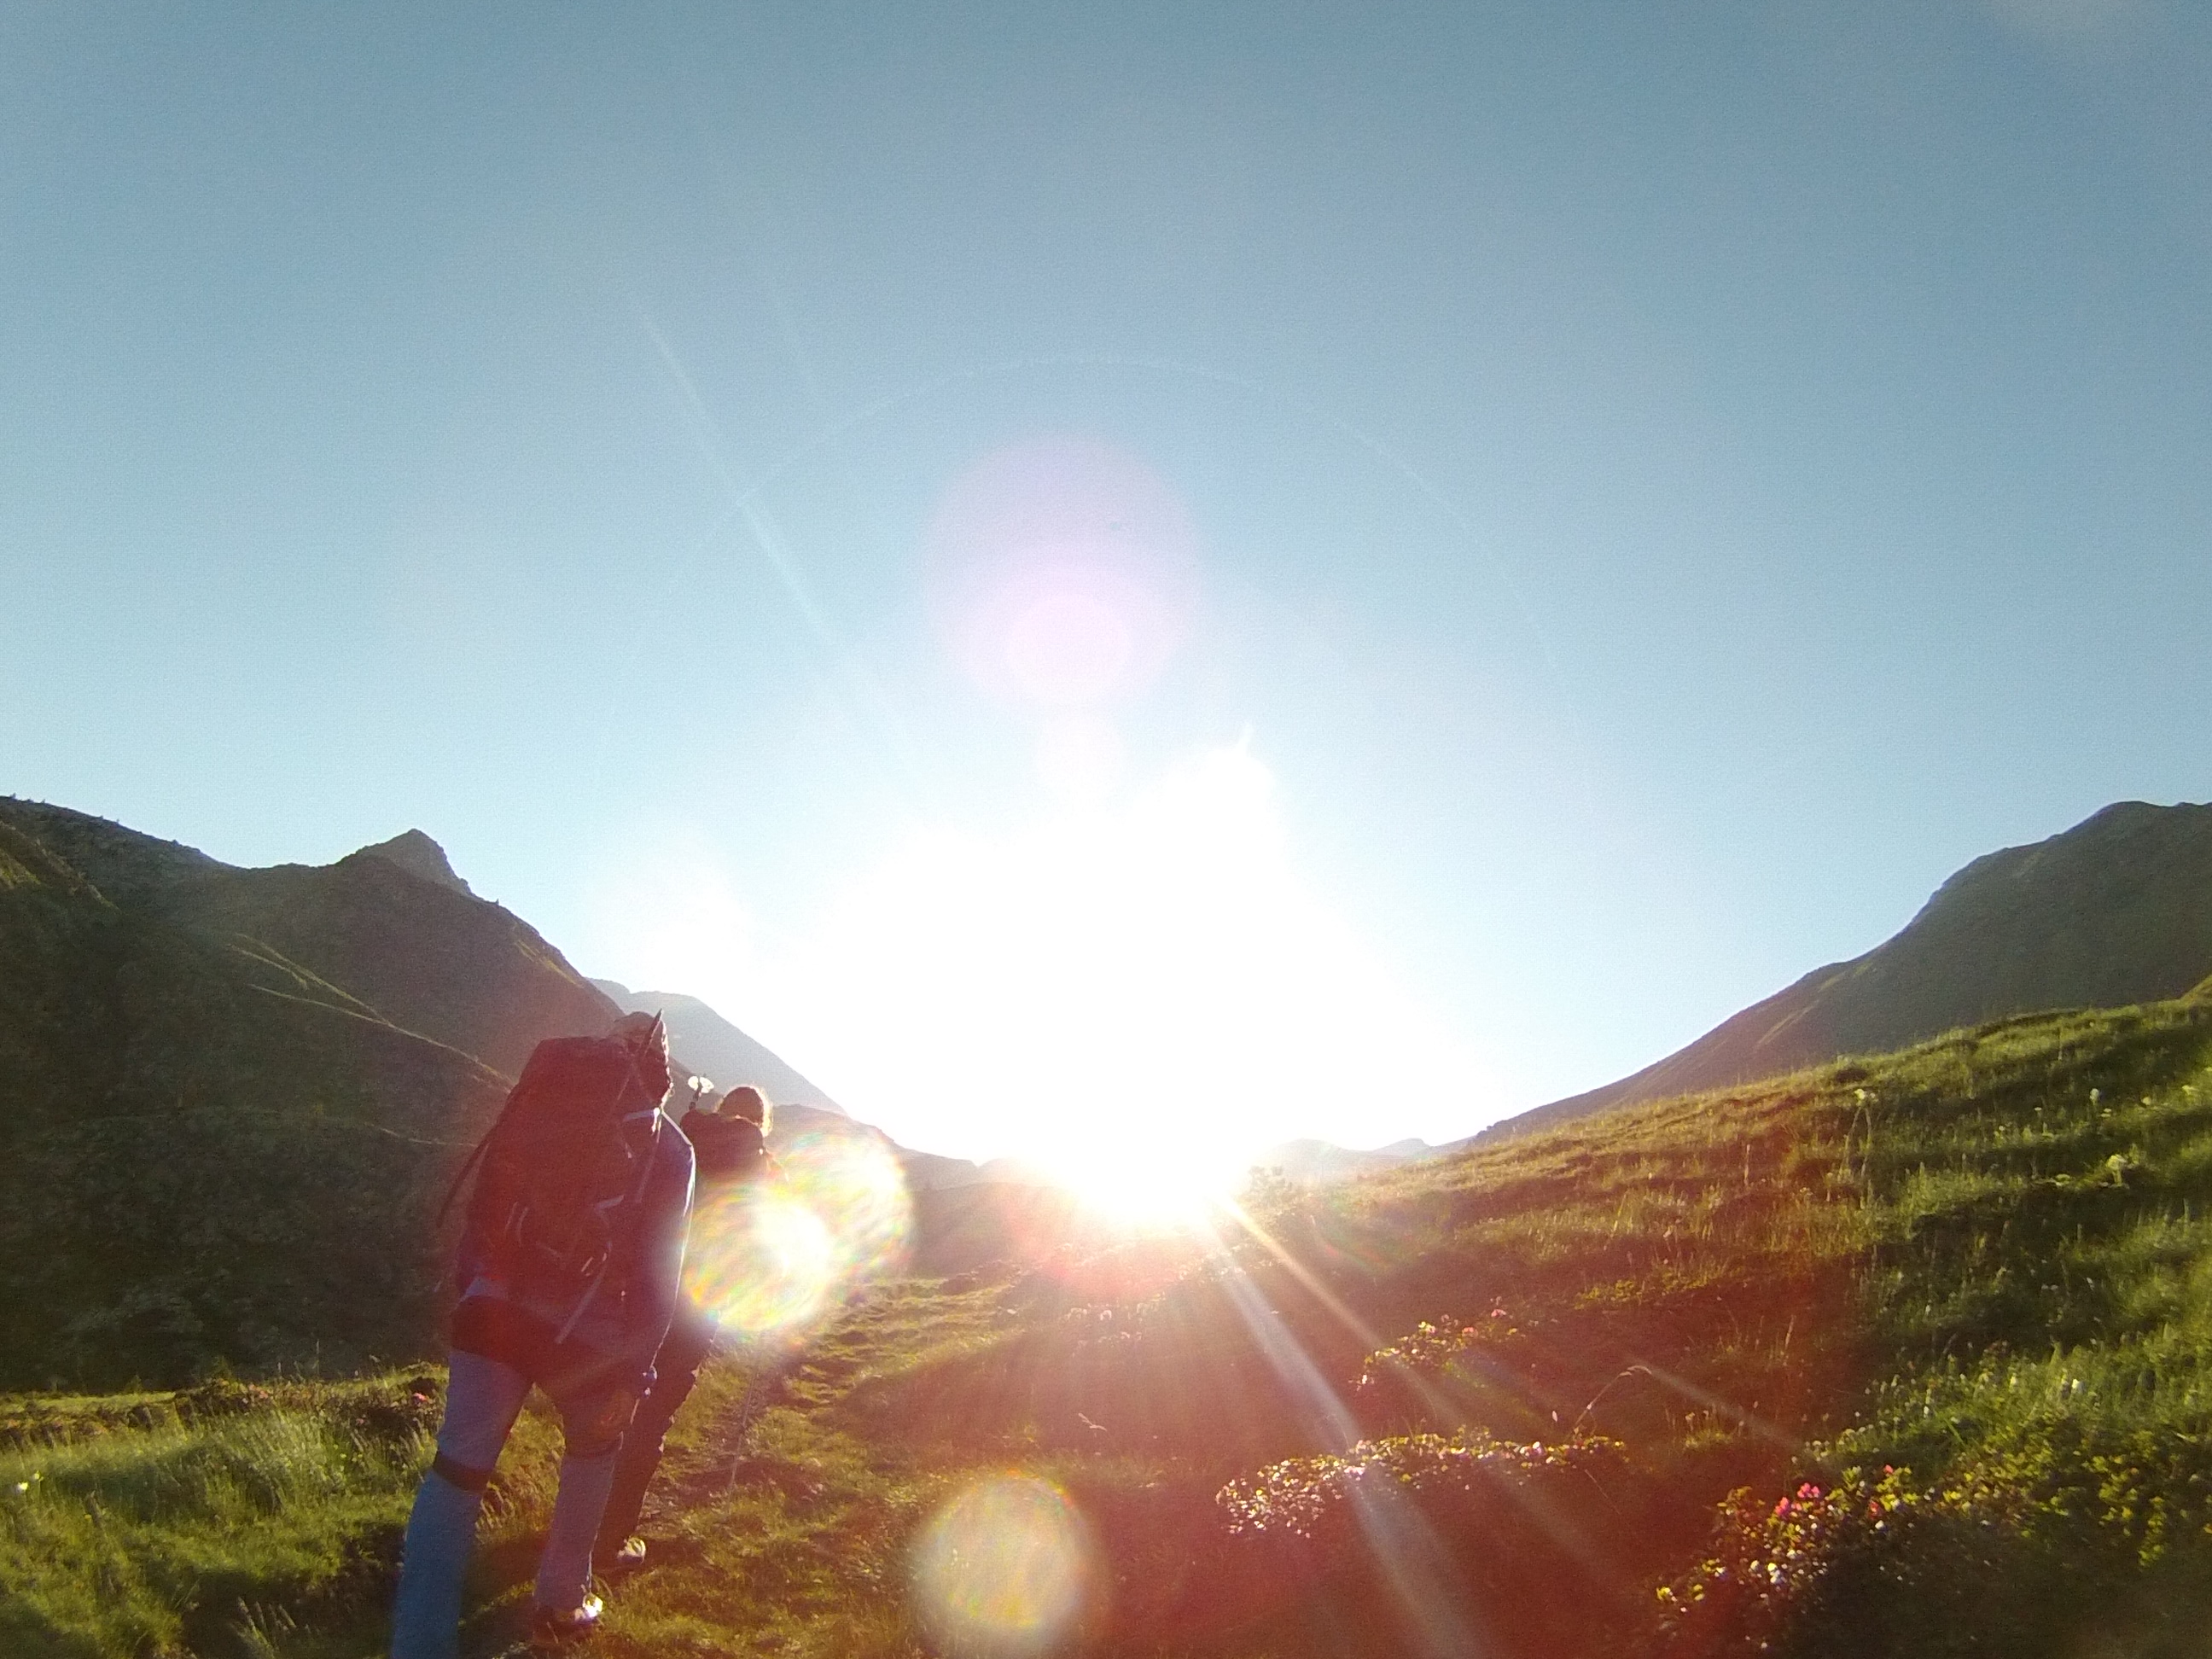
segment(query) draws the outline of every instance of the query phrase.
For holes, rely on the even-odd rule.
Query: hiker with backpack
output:
[[[659,1017],[633,1014],[618,1020],[605,1038],[552,1038],[537,1045],[500,1115],[454,1183],[476,1171],[456,1265],[462,1297],[453,1316],[449,1385],[433,1465],[418,1490],[407,1528],[392,1630],[391,1659],[454,1659],[465,1579],[483,1492],[530,1387],[541,1386],[561,1413],[564,1443],[556,1501],[538,1570],[530,1626],[532,1645],[554,1646],[582,1636],[597,1624],[602,1604],[589,1590],[592,1547],[635,1404],[653,1383],[653,1360],[678,1306],[694,1173],[692,1147],[660,1110],[671,1081],[665,1032]]]
[[[692,1391],[718,1334],[714,1316],[689,1295],[683,1297],[653,1364],[654,1378],[624,1437],[611,1492],[602,1522],[595,1565],[605,1576],[635,1571],[644,1565],[648,1548],[639,1528],[645,1495],[661,1460],[665,1435],[678,1411]],[[765,1140],[773,1121],[773,1108],[760,1088],[746,1084],[730,1090],[711,1110],[701,1110],[695,1103],[678,1125],[695,1150],[698,1203],[768,1177],[777,1169]]]

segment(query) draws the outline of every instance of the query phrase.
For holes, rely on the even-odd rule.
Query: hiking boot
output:
[[[615,1551],[594,1560],[594,1571],[603,1577],[612,1578],[622,1577],[642,1570],[647,1562],[649,1546],[642,1536],[633,1534],[624,1538]]]
[[[605,1607],[600,1597],[586,1595],[578,1607],[563,1610],[537,1609],[532,1616],[528,1644],[535,1651],[556,1650],[581,1640],[597,1627]]]

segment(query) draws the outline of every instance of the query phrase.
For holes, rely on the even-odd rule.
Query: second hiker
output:
[[[625,1437],[600,1530],[595,1559],[602,1573],[629,1571],[644,1565],[647,1543],[638,1533],[644,1498],[662,1456],[665,1438],[674,1416],[692,1391],[718,1333],[713,1314],[688,1294],[679,1298],[673,1321],[653,1362],[653,1380]],[[773,1122],[773,1108],[759,1088],[747,1084],[730,1090],[709,1112],[693,1107],[678,1123],[695,1151],[701,1206],[732,1188],[758,1182],[776,1169],[764,1141]]]

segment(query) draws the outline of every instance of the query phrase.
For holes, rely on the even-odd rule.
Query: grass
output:
[[[896,1444],[872,1442],[861,1400],[872,1389],[968,1346],[997,1322],[975,1298],[945,1297],[921,1284],[891,1287],[812,1344],[736,1444],[732,1428],[750,1415],[757,1367],[739,1359],[712,1366],[672,1440],[659,1493],[659,1553],[665,1562],[618,1599],[598,1649],[611,1655],[716,1654],[736,1650],[859,1659],[917,1651],[903,1603],[905,1543],[940,1484],[928,1460]]]
[[[1910,1472],[1903,1488],[1952,1517],[1925,1549],[1869,1548],[1781,1624],[1803,1652],[1838,1651],[1869,1635],[1838,1602],[1853,1574],[1878,1580],[1887,1616],[1917,1628],[1921,1652],[2200,1654],[2212,1625],[2212,1068],[2202,1004],[2185,1003],[2137,1011],[2013,1021],[1923,1048],[1887,1070],[1867,1098],[1869,1219],[1875,1232],[1865,1295],[1887,1364],[1853,1425],[1806,1460],[1832,1482],[1866,1485],[1880,1469]],[[1930,1605],[1929,1562],[1949,1562],[1942,1606]],[[1981,1540],[1960,1556],[1960,1534]]]
[[[880,1285],[787,1361],[737,1354],[714,1362],[678,1427],[650,1522],[655,1564],[616,1595],[590,1655],[906,1656],[981,1647],[915,1593],[916,1540],[981,1482],[1061,1515],[1082,1563],[1067,1639],[1089,1654],[1249,1659],[1486,1650],[1510,1654],[2203,1654],[2212,1608],[2212,1006],[2190,1002],[2008,1021],[1886,1056],[1613,1115],[1317,1192],[1265,1182],[1218,1248],[1084,1245],[959,1276]],[[0,1650],[28,1655],[275,1654],[349,1659],[377,1652],[397,1534],[434,1412],[397,1374],[349,1383],[1,1401]],[[556,1435],[533,1416],[501,1470],[475,1588],[471,1654],[507,1644],[550,1493]],[[972,1574],[1025,1535],[1011,1525],[962,1558]],[[1009,1583],[1034,1597],[1052,1575],[1033,1549]]]
[[[392,1555],[435,1406],[395,1377],[304,1389],[204,1389],[185,1395],[132,1399],[119,1421],[111,1402],[61,1400],[15,1413],[14,1449],[0,1455],[0,1651],[29,1659],[268,1650],[271,1630],[305,1638],[316,1621],[356,1626],[365,1606],[383,1595],[382,1569]],[[285,1652],[317,1650],[295,1642]]]

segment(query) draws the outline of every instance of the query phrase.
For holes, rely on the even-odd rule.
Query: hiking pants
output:
[[[434,1463],[418,1489],[406,1532],[392,1635],[391,1659],[456,1659],[464,1588],[483,1489],[532,1382],[531,1377],[513,1364],[477,1353],[457,1349],[451,1355],[450,1380]],[[611,1418],[626,1414],[627,1396],[603,1389],[554,1398],[563,1421],[564,1450],[553,1516],[537,1574],[534,1602],[541,1611],[565,1612],[581,1605],[589,1584],[592,1547],[614,1474],[622,1427]]]
[[[600,1560],[611,1559],[623,1540],[639,1528],[645,1496],[661,1460],[665,1436],[674,1416],[693,1389],[717,1332],[714,1322],[687,1299],[679,1305],[676,1318],[654,1360],[654,1379],[624,1435],[611,1490],[600,1526],[598,1553]]]

